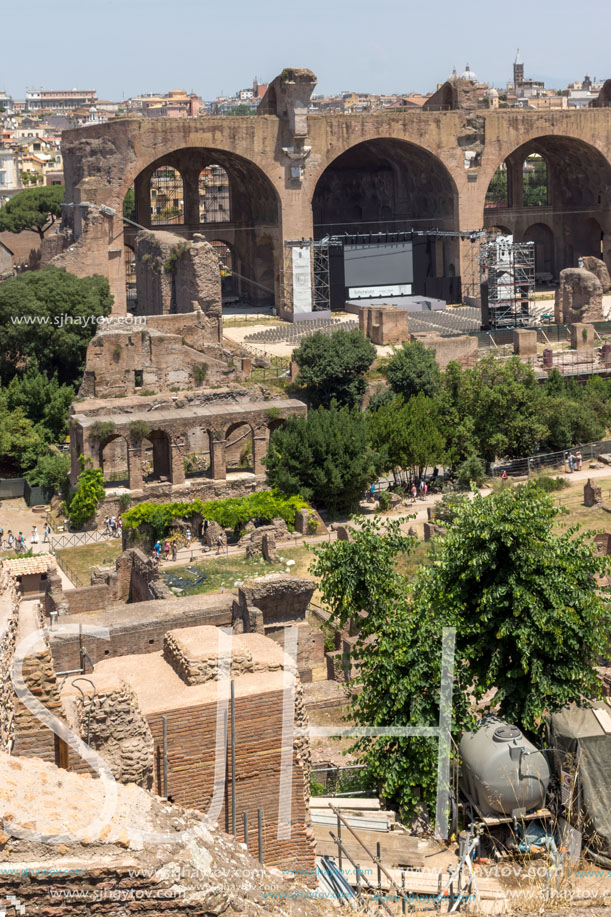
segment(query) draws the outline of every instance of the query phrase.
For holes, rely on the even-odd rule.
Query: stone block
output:
[[[537,354],[537,334],[536,330],[516,329],[513,333],[513,352],[518,355],[525,356],[532,356]]]
[[[571,348],[578,351],[591,350],[594,348],[594,329],[591,324],[581,323],[575,323],[570,326]]]
[[[594,322],[603,320],[602,301],[603,289],[600,281],[596,275],[584,268],[568,268],[560,272],[560,283],[556,292],[555,305],[555,321],[560,324],[571,324],[577,322]]]
[[[598,485],[589,478],[584,486],[584,506],[591,507],[596,505],[602,503],[602,490],[600,485]]]
[[[599,280],[601,284],[603,293],[611,292],[611,278],[605,262],[593,256],[584,256],[579,259],[580,265],[586,270],[594,274]]]

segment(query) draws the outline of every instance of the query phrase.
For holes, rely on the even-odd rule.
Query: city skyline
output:
[[[519,46],[529,78],[542,79],[552,88],[560,88],[586,74],[603,79],[607,76],[606,27],[611,26],[611,9],[600,0],[593,0],[588,12],[598,25],[586,46],[577,48],[563,12],[569,13],[569,3],[544,0],[535,6],[522,0],[513,5],[511,18],[504,27],[492,22],[487,3],[477,0],[467,8],[439,0],[434,18],[427,7],[382,0],[375,7],[381,34],[371,29],[372,15],[362,16],[361,5],[338,0],[332,6],[313,0],[306,18],[276,0],[254,5],[235,0],[229,27],[221,7],[183,0],[170,11],[157,0],[107,0],[101,12],[76,4],[75,0],[58,0],[52,10],[40,0],[33,0],[34,15],[28,20],[28,57],[17,43],[5,43],[0,71],[0,87],[16,98],[24,98],[26,88],[96,88],[99,98],[117,101],[145,92],[182,88],[208,99],[233,94],[257,77],[263,84],[287,66],[306,66],[315,72],[319,81],[315,92],[329,95],[348,90],[373,93],[430,92],[449,76],[454,65],[460,73],[468,61],[480,79],[500,88],[511,78],[511,63]],[[159,26],[168,13],[180,24],[181,16],[188,16],[191,28],[170,31],[181,40],[169,40]],[[5,10],[6,35],[24,29],[16,9]],[[49,50],[56,42],[58,53],[49,68]],[[410,36],[417,33],[417,53],[412,57]],[[227,41],[219,40],[225,25],[230,30]],[[92,53],[92,34],[99,53]],[[228,40],[234,53],[226,53]]]

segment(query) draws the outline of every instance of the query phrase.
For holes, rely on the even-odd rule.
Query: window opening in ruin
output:
[[[184,468],[185,478],[207,477],[211,477],[211,437],[207,430],[196,427],[190,430],[185,437]]]
[[[228,472],[247,472],[254,473],[254,439],[253,432],[249,424],[243,423],[236,423],[227,430],[225,442],[226,467]]]
[[[99,452],[99,464],[103,474],[105,485],[115,486],[119,484],[127,484],[129,480],[129,472],[128,449],[126,440],[121,436],[115,436],[105,441],[100,447]]]
[[[238,298],[238,293],[236,279],[234,273],[234,257],[231,248],[224,242],[215,240],[210,243],[218,254],[222,286],[222,294],[223,302],[227,302]]]
[[[139,388],[143,386],[143,370],[134,370],[134,387]]]
[[[199,193],[199,215],[201,223],[222,222],[229,222],[231,218],[230,211],[230,197],[229,178],[226,170],[216,164],[205,167],[200,173],[198,185]]]
[[[525,207],[538,206],[545,206],[549,204],[548,183],[548,169],[546,161],[539,153],[533,153],[528,156],[524,162],[522,175],[523,185],[523,203]]]
[[[497,169],[493,176],[487,191],[485,201],[485,208],[489,209],[509,207],[509,175],[506,162],[503,162]]]
[[[162,166],[155,171],[151,177],[150,184],[150,196],[151,224],[184,224],[184,194],[182,177],[177,170],[169,166]]]

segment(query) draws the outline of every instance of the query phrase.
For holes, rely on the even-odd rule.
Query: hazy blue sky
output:
[[[611,7],[609,0],[591,0],[581,6],[567,0],[514,0],[510,3],[444,0],[284,0],[56,0],[30,0],[26,7],[4,0],[0,20],[0,86],[19,99],[27,88],[96,88],[100,98],[119,99],[144,91],[165,91],[172,88],[192,89],[207,99],[250,85],[254,76],[264,83],[286,66],[307,66],[319,76],[318,91],[428,91],[449,75],[454,64],[461,72],[467,60],[480,78],[501,86],[511,77],[511,64],[518,45],[526,64],[526,74],[557,86],[585,76],[611,77],[609,54]]]

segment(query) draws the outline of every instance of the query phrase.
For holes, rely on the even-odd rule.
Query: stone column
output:
[[[171,454],[171,470],[170,477],[172,484],[183,484],[185,480],[184,460],[180,446],[176,442],[171,442],[170,446]]]
[[[523,158],[511,156],[506,159],[508,172],[508,201],[510,209],[523,208]],[[502,215],[499,213],[499,218],[502,223]]]
[[[137,177],[134,184],[136,215],[135,222],[147,228],[151,227],[150,183],[152,171],[147,169]]]
[[[142,466],[142,444],[140,443],[133,446],[128,447],[128,458],[129,486],[130,490],[141,490],[144,484]]]
[[[214,480],[226,480],[226,475],[225,444],[224,440],[211,439],[211,475]]]
[[[253,463],[255,476],[264,474],[266,469],[262,461],[266,454],[269,440],[268,435],[267,428],[263,428],[253,434],[253,444],[254,450]]]
[[[183,184],[184,216],[184,225],[191,229],[197,229],[200,225],[199,202],[199,183],[200,167],[198,165],[185,167],[181,169]]]

